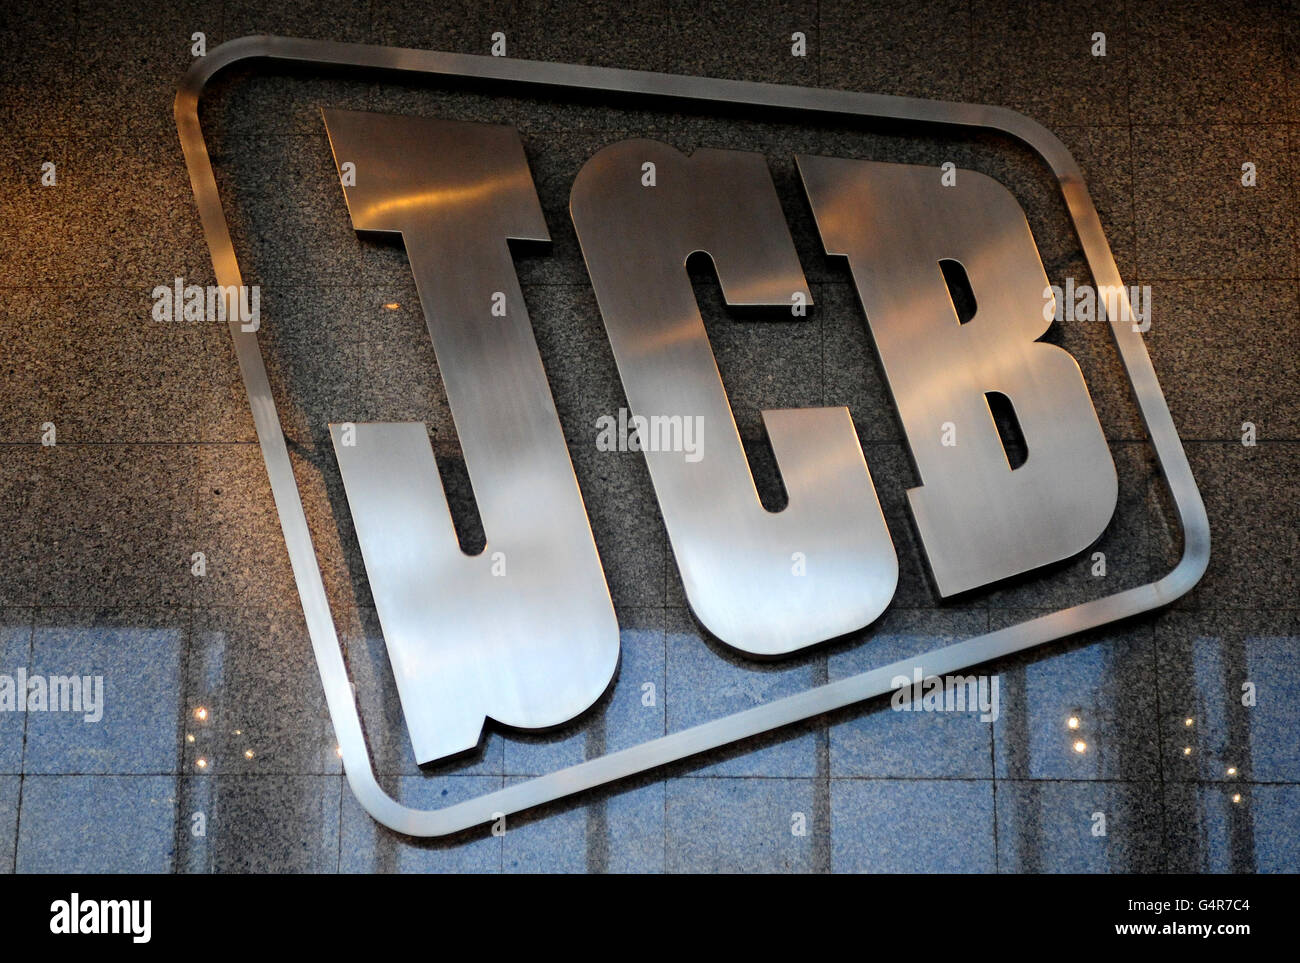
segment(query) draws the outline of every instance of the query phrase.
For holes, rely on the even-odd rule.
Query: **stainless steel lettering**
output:
[[[755,153],[706,149],[687,157],[664,143],[632,139],[600,150],[580,171],[571,190],[571,211],[632,412],[643,417],[702,418],[702,458],[647,445],[644,452],[690,605],[705,626],[727,644],[752,654],[779,655],[862,627],[881,615],[897,584],[897,560],[847,408],[772,410],[761,413],[790,502],[781,513],[769,513],[761,505],[684,263],[694,251],[711,255],[728,305],[787,307],[811,299],[764,157]]]
[[[1139,329],[1128,308],[1121,279],[1080,169],[1060,140],[1027,116],[999,107],[608,68],[270,36],[230,40],[193,61],[177,92],[175,110],[178,132],[218,283],[228,287],[242,284],[242,272],[200,120],[200,107],[211,79],[234,64],[249,70],[267,64],[338,68],[364,78],[377,69],[427,82],[487,80],[512,97],[538,90],[596,96],[613,104],[629,94],[670,111],[685,103],[745,113],[778,122],[821,121],[833,116],[861,131],[902,123],[928,132],[982,131],[1016,139],[1040,161],[1056,184],[1096,285],[1121,292],[1119,310],[1108,318],[1108,327],[1182,533],[1179,561],[1149,582],[1098,596],[926,652],[913,655],[627,747],[457,802],[424,808],[404,804],[381,786],[369,756],[354,691],[342,653],[257,336],[232,319],[230,330],[347,778],[361,806],[385,827],[415,836],[441,837],[667,765],[890,692],[897,675],[942,675],[1049,646],[1063,637],[1156,610],[1185,595],[1206,572],[1212,539],[1205,508]]]
[[[486,550],[470,558],[459,547],[424,423],[331,425],[332,437],[417,759],[422,763],[471,748],[478,742],[485,716],[525,729],[559,724],[582,712],[602,694],[616,670],[620,635],[587,518],[516,275],[506,239],[550,240],[518,134],[512,127],[326,109],[325,118],[336,162],[355,164],[355,186],[344,180],[347,204],[356,230],[400,233],[405,243],[485,532]]]
[[[801,155],[798,163],[827,252],[847,257],[922,483],[907,494],[939,592],[947,597],[1072,556],[1092,543],[1110,522],[1117,500],[1117,479],[1113,462],[1077,362],[1060,347],[1038,342],[1050,323],[1044,320],[1045,273],[1024,214],[1013,196],[995,180],[974,171],[958,170],[954,186],[944,186],[938,168]],[[994,391],[1010,399],[1025,440],[1027,459],[1013,471],[985,395]],[[961,324],[939,262],[951,259],[963,266],[977,305],[973,318]]]

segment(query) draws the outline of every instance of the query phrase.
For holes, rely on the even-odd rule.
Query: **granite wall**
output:
[[[1300,145],[1300,19],[1292,2],[922,0],[901,4],[798,0],[750,5],[669,0],[600,4],[196,0],[81,3],[51,0],[0,9],[0,338],[4,346],[0,450],[0,673],[103,675],[104,717],[93,724],[72,713],[0,711],[0,870],[655,871],[1295,871],[1300,868],[1300,621],[1297,610],[1300,270],[1295,149]],[[171,98],[194,47],[260,32],[487,54],[493,31],[505,32],[509,56],[1001,104],[1024,110],[1056,132],[1082,165],[1126,283],[1151,286],[1150,351],[1210,514],[1214,558],[1200,586],[1168,609],[999,663],[1000,718],[856,708],[510,820],[504,837],[476,829],[445,842],[413,842],[376,826],[345,783],[230,337],[220,323],[160,323],[151,315],[156,284],[214,282],[172,119]],[[386,76],[285,70],[264,65],[223,74],[204,103],[204,126],[247,283],[261,285],[261,342],[381,781],[407,804],[437,807],[833,679],[1158,577],[1176,560],[1181,537],[1107,330],[1095,321],[1061,321],[1046,338],[1071,350],[1083,368],[1120,473],[1120,508],[1100,543],[1107,574],[1096,576],[1090,555],[1033,578],[941,603],[928,578],[903,493],[917,482],[845,265],[823,254],[792,164],[797,152],[969,167],[1001,179],[1024,206],[1052,283],[1090,279],[1051,180],[1026,151],[997,137],[951,137],[588,98],[528,97]],[[576,724],[539,736],[490,729],[480,752],[445,767],[414,767],[326,429],[328,421],[425,420],[468,539],[474,538],[469,487],[403,250],[352,232],[318,109],[327,105],[515,124],[520,130],[554,243],[516,252],[516,265],[623,631],[619,682]],[[710,272],[693,273],[707,328],[762,490],[780,496],[757,413],[764,407],[849,406],[900,554],[900,590],[885,617],[864,632],[779,663],[747,661],[708,637],[689,612],[640,454],[597,451],[595,419],[626,404],[567,212],[568,190],[580,165],[601,146],[633,136],[766,154],[817,305],[804,323],[730,318]],[[806,56],[792,56],[792,33],[806,34]]]

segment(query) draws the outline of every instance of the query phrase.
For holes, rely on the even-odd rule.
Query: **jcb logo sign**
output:
[[[486,718],[526,729],[558,725],[581,713],[607,689],[618,662],[619,630],[507,242],[550,238],[518,135],[512,127],[327,109],[325,121],[355,230],[401,235],[416,282],[488,544],[476,557],[461,552],[424,423],[332,424],[334,446],[417,759],[429,762],[476,746]],[[763,419],[788,496],[786,509],[770,513],[760,503],[685,266],[697,251],[712,257],[728,305],[788,310],[796,323],[813,301],[762,155],[704,148],[689,156],[654,140],[629,140],[604,148],[586,163],[572,186],[570,211],[639,436],[688,601],[704,626],[730,646],[754,656],[781,656],[867,626],[885,610],[897,588],[898,560],[849,412],[844,407],[763,411]],[[1073,556],[1103,533],[1117,504],[1116,471],[1078,365],[1063,349],[1044,343],[1047,279],[1023,212],[1005,187],[977,172],[801,155],[796,161],[825,250],[847,259],[921,482],[907,496],[938,592],[952,596]],[[1185,526],[1186,556],[1164,579],[637,746],[440,811],[413,811],[389,799],[375,782],[254,335],[232,326],[325,688],[353,787],[372,815],[407,833],[438,835],[887,691],[896,677],[948,672],[1163,604],[1195,583],[1209,549],[1203,510],[1125,299],[1109,319]],[[238,284],[238,274],[197,123],[197,96],[207,75],[228,61],[253,54],[604,89],[1009,129],[1031,143],[1056,170],[1094,275],[1107,289],[1123,290],[1076,168],[1050,134],[1009,112],[838,93],[272,38],[249,38],[216,50],[181,89],[176,112],[221,284]],[[1026,453],[1011,459],[993,412],[1011,412]],[[692,450],[655,442],[652,426],[697,432]],[[975,301],[959,312],[953,284]]]
[[[519,138],[513,128],[424,118],[326,110],[336,162],[354,162],[356,177],[341,179],[356,230],[398,232],[405,242],[487,534],[487,550],[472,559],[460,552],[423,423],[356,425],[353,444],[334,444],[419,761],[424,762],[477,745],[484,716],[517,726],[554,726],[587,707],[605,690],[617,662],[618,630],[507,245],[509,239],[550,240]],[[633,414],[701,425],[706,442],[698,463],[656,445],[643,447],[690,605],[708,630],[735,648],[757,655],[780,655],[862,628],[882,613],[895,591],[898,563],[847,408],[766,411],[764,420],[790,499],[785,511],[770,514],[760,504],[691,286],[685,262],[694,251],[712,256],[728,303],[779,308],[812,301],[763,156],[708,148],[689,157],[657,141],[630,140],[605,148],[587,162],[572,187],[571,212]],[[952,595],[1065,558],[1087,547],[1107,526],[1117,499],[1116,473],[1080,371],[1064,350],[1042,343],[1044,271],[1022,211],[1005,187],[980,174],[963,171],[948,188],[939,169],[802,156],[797,162],[827,249],[848,258],[923,484],[910,493],[912,511],[939,591]],[[991,391],[1012,400],[1030,455],[1012,469],[988,404]],[[941,264],[947,259],[966,270],[978,307],[966,324],[956,314]],[[506,577],[489,571],[498,552]]]

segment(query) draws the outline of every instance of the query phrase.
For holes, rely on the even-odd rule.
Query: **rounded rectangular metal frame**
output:
[[[1210,548],[1209,519],[1140,332],[1135,326],[1118,270],[1077,164],[1058,138],[1029,117],[1006,108],[842,91],[348,43],[253,35],[224,43],[196,62],[183,78],[174,105],[175,119],[218,283],[228,287],[243,284],[199,119],[199,101],[210,78],[230,64],[257,59],[491,80],[530,87],[552,87],[907,122],[923,125],[991,130],[1014,137],[1035,151],[1055,175],[1097,288],[1118,292],[1119,312],[1109,322],[1136,401],[1183,529],[1183,552],[1178,564],[1160,579],[767,703],[437,810],[421,810],[402,805],[384,791],[375,776],[256,335],[241,330],[237,311],[231,315],[230,328],[348,781],[359,802],[377,820],[395,831],[422,837],[446,835],[890,692],[896,676],[949,674],[1166,605],[1190,590],[1207,570]]]

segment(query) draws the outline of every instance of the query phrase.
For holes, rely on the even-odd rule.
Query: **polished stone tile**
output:
[[[1130,289],[1142,281],[1135,274],[1132,165],[1129,130],[1125,127],[1066,127],[1055,130],[1083,171],[1089,193],[1105,231],[1107,241],[1123,282]],[[1143,439],[1147,436],[1114,340],[1111,323],[1099,310],[1090,318],[1066,311],[1065,303],[1058,303],[1062,320],[1054,321],[1041,340],[1063,347],[1078,362],[1104,432],[1111,441]],[[1054,239],[1072,236],[1072,228],[1058,223],[1035,234],[1041,245],[1050,238],[1056,250],[1047,269],[1049,282],[1061,289],[1063,297],[1072,280],[1076,292],[1086,284],[1095,290],[1096,279],[1077,245],[1058,245]]]
[[[185,812],[203,812],[206,817],[206,835],[200,839],[183,833],[184,865],[192,871],[227,873],[334,873],[339,870],[341,791],[345,792],[342,776],[302,775],[197,776],[188,780]]]
[[[651,609],[626,609],[619,613],[622,644],[621,662],[613,696],[605,710],[605,752],[621,751],[662,735],[666,733],[666,671],[667,647],[664,613]]]
[[[868,8],[848,0],[825,0],[820,5],[821,68],[820,83],[825,86],[868,92],[949,100],[969,100],[968,74],[971,55],[971,21],[969,4],[948,0],[926,0],[905,6],[884,6]]]
[[[610,416],[617,422],[620,409],[628,406],[619,373],[592,289],[585,285],[530,285],[523,290],[532,326],[562,427],[571,447],[595,448],[601,429],[599,419]]]
[[[49,387],[57,377],[50,348],[58,341],[56,325],[63,320],[62,306],[67,302],[62,292],[39,288],[0,288],[0,335],[7,347],[3,369],[6,381],[7,402],[0,410],[0,442],[39,444],[45,423],[54,418],[54,408],[49,398]]]
[[[1300,121],[1300,49],[1300,18],[1292,16],[1284,21],[1286,62],[1285,66],[1286,86],[1291,91],[1289,118],[1292,122]]]
[[[1187,873],[1295,873],[1300,871],[1300,787],[1293,785],[1199,785],[1172,782],[1165,787],[1169,871]]]
[[[221,29],[223,5],[212,0],[143,0],[126,6],[111,4],[81,6],[76,33],[80,55],[76,88],[78,108],[77,121],[82,129],[99,132],[117,132],[125,130],[158,139],[169,138],[174,148],[176,136],[172,108],[178,81],[193,62],[193,33],[203,32],[209,53],[226,37]]]
[[[580,13],[571,13],[558,3],[515,4],[505,0],[477,3],[461,1],[432,9],[418,2],[390,3],[374,11],[372,33],[376,43],[479,55],[491,54],[496,33],[504,33],[507,57],[627,68],[679,71],[680,43],[666,19],[667,0],[631,6],[614,2],[585,3]],[[371,109],[517,123],[523,128],[568,131],[616,128],[626,123],[629,113],[639,113],[644,108],[626,106],[632,101],[607,95],[575,96],[559,91],[535,91],[520,97],[520,90],[507,88],[501,96],[492,96],[480,86],[397,76],[375,86]]]
[[[620,788],[606,795],[601,803],[604,810],[605,832],[589,836],[589,851],[594,863],[602,872],[624,874],[665,872],[666,848],[666,782],[656,781],[634,788]]]
[[[754,10],[717,0],[668,0],[668,21],[673,27],[669,40],[673,48],[673,72],[709,77],[812,86],[817,84],[819,47],[818,4],[813,0],[779,0],[769,3],[761,16],[755,16]],[[796,31],[803,34],[802,55],[794,55]]]
[[[1066,32],[1077,23],[1116,23],[1125,11],[1125,0],[1075,0],[1067,5],[1051,0],[976,0],[973,10],[976,16],[990,23],[1003,20],[1009,28],[1029,24],[1037,24],[1046,32]]]
[[[1300,721],[1293,710],[1300,698],[1300,681],[1297,677],[1296,666],[1300,661],[1300,619],[1293,613],[1289,632],[1264,639],[1253,634],[1247,649],[1246,673],[1255,690],[1256,711],[1251,729],[1251,773],[1256,780],[1300,782]]]
[[[300,610],[284,539],[260,447],[249,444],[202,446],[198,456],[196,525],[188,539],[189,553],[203,551],[206,561],[204,576],[185,575],[194,581],[193,599],[196,605],[282,604],[290,611]]]
[[[1300,448],[1289,442],[1276,443],[1265,440],[1250,448],[1239,442],[1188,444],[1184,447],[1208,515],[1212,541],[1209,569],[1194,589],[1174,605],[1182,609],[1259,610],[1295,608],[1300,586],[1296,561],[1300,556],[1300,501],[1285,494],[1294,491],[1296,478],[1300,476]],[[1157,491],[1163,523],[1151,545],[1157,561],[1170,568],[1177,561],[1182,544],[1181,532],[1163,487]]]
[[[1002,709],[994,728],[995,771],[999,779],[1155,779],[1158,774],[1154,656],[1151,627],[1140,623],[1130,626],[1108,627],[999,662]],[[1033,610],[1002,610],[992,613],[991,629],[1024,621],[1043,613]],[[1071,718],[1079,720],[1076,728],[1069,725]]]
[[[598,451],[595,444],[572,443],[570,453],[615,610],[661,606],[665,603],[667,567],[672,565],[666,533],[643,454],[639,452]]]
[[[1292,785],[1262,785],[1249,788],[1248,800],[1254,807],[1254,834],[1256,871],[1263,873],[1283,873],[1294,874],[1300,870],[1300,787]]]
[[[1130,67],[1130,46],[1122,3],[1104,3],[1082,8],[1074,4],[1059,5],[1000,0],[977,0],[972,6],[971,99],[1014,108],[1047,125],[1127,123]],[[1096,32],[1105,33],[1105,56],[1094,55]]]
[[[1098,214],[1123,281],[1128,285],[1136,282],[1131,276],[1136,269],[1134,239],[1133,179],[1134,164],[1130,127],[1108,124],[1100,126],[1093,120],[1093,126],[1053,126],[1051,131],[1067,148],[1083,172],[1088,193]],[[1053,283],[1064,283],[1061,277],[1053,276]],[[1103,419],[1104,426],[1111,423]]]
[[[21,790],[21,777],[14,775],[2,775],[0,779],[0,874],[13,873],[15,868],[16,834],[18,819],[19,801]]]
[[[689,778],[670,779],[666,786],[666,814],[665,871],[672,873],[800,873],[813,871],[814,836],[829,831],[817,821],[813,780],[788,778]]]
[[[175,134],[171,108],[175,77],[169,79],[165,122],[169,130],[158,148],[155,139],[114,133],[107,137],[80,136],[69,141],[66,160],[55,199],[65,216],[27,234],[26,260],[20,272],[30,283],[81,284],[97,287],[124,286],[126,295],[146,296],[158,285],[171,284],[177,275],[199,286],[215,283],[209,252],[205,244],[188,174]]]
[[[507,55],[511,57],[527,57],[525,51],[512,49],[511,34],[525,44],[527,33],[519,18],[524,6],[512,0],[488,0],[482,3],[471,0],[458,0],[432,7],[414,0],[398,1],[376,5],[372,15],[371,42],[386,45],[485,55],[490,53],[493,42],[491,34],[496,31],[507,32]]]
[[[35,601],[48,605],[104,606],[189,604],[195,578],[190,574],[191,554],[198,549],[194,542],[194,493],[198,472],[198,447],[178,445],[59,445],[41,449],[45,462],[37,505],[39,513],[34,532],[47,548],[36,556],[37,593]]]
[[[214,828],[212,820],[216,818],[216,781],[207,775],[190,775],[182,773],[177,780],[178,804],[176,810],[176,873],[213,873],[213,849],[220,841],[210,834]]]
[[[1226,123],[1270,122],[1286,115],[1289,91],[1284,64],[1284,25],[1289,17],[1271,5],[1244,0],[1183,2],[1175,0],[1130,4],[1128,12],[1130,47],[1135,65],[1130,93],[1130,115],[1134,123],[1191,124],[1204,122],[1207,116]]]
[[[997,782],[998,868],[1000,872],[1029,873],[1154,873],[1163,871],[1162,793],[1158,783],[1004,781]]]
[[[494,835],[490,824],[468,830],[443,839],[418,840],[384,828],[364,811],[349,789],[344,788],[342,803],[340,859],[340,873],[500,873],[502,862],[502,838]],[[397,779],[394,797],[405,806],[430,810],[443,808],[501,789],[500,777],[453,776],[434,778],[408,776]]]
[[[7,606],[31,604],[44,576],[47,535],[38,506],[51,460],[53,449],[34,445],[0,447],[4,468],[0,473],[0,523],[5,533],[8,550],[0,555],[0,602]]]
[[[1244,422],[1254,423],[1259,440],[1300,438],[1300,415],[1292,401],[1300,391],[1300,373],[1294,365],[1271,368],[1259,359],[1290,357],[1300,330],[1300,287],[1293,281],[1165,281],[1152,284],[1152,329],[1143,336],[1177,427],[1183,439],[1241,440]],[[1224,375],[1209,382],[1205,376],[1204,364],[1210,358]]]
[[[61,291],[33,309],[33,322],[21,340],[34,339],[40,358],[40,413],[24,411],[11,440],[31,440],[41,420],[55,422],[60,443],[145,442],[176,443],[200,441],[205,423],[226,398],[225,385],[215,375],[213,357],[229,335],[217,325],[153,318],[154,299],[147,290],[119,287],[93,287]],[[159,284],[172,291],[173,278],[159,278]]]
[[[1300,782],[1300,722],[1294,710],[1300,695],[1295,669],[1300,652],[1300,619],[1295,612],[1252,612],[1168,612],[1155,625],[1159,675],[1160,727],[1164,780],[1206,780],[1229,784],[1253,779],[1262,782]]]
[[[627,4],[614,0],[592,0],[584,4],[580,14],[562,0],[535,0],[524,5],[523,21],[512,18],[499,26],[513,41],[508,56],[535,60],[579,63],[628,69],[682,72],[683,59],[687,56],[679,34],[672,29],[680,16],[670,0],[652,0],[639,4]],[[481,8],[481,4],[471,4],[471,8]]]
[[[232,38],[258,34],[266,34],[344,42],[366,42],[368,27],[368,10],[342,0],[313,0],[288,6],[269,0],[225,0],[224,11],[226,33]]]
[[[832,871],[839,873],[988,873],[995,869],[993,782],[987,781],[833,779],[831,783],[831,821]]]
[[[30,674],[43,677],[53,692],[55,677],[75,677],[76,683],[62,683],[58,712],[52,693],[46,711],[28,711],[24,770],[30,774],[159,774],[175,772],[178,760],[181,666],[187,643],[190,613],[181,609],[101,609],[39,609],[32,638]]]
[[[65,95],[67,91],[79,85],[82,51],[68,40],[76,35],[78,4],[69,0],[16,0],[6,7],[6,16],[0,24],[0,44],[7,54],[0,64],[0,127],[7,131],[39,132],[43,136],[60,135],[73,127],[79,106]]]
[[[1134,200],[1138,275],[1146,279],[1271,279],[1295,277],[1296,169],[1285,126],[1143,126],[1133,128]],[[1242,186],[1242,164],[1249,162],[1256,165],[1257,179],[1254,187]]]
[[[356,608],[374,605],[355,528],[333,448],[331,444],[322,446],[296,448],[291,451],[290,459],[329,605],[337,624]],[[295,582],[284,586],[286,602],[296,609],[301,608]],[[452,491],[453,512],[461,511],[456,492]]]
[[[263,292],[262,305],[265,317],[258,334],[258,343],[266,368],[282,429],[288,440],[303,446],[329,447],[329,423],[364,421],[361,394],[364,356],[358,343],[360,306],[356,291],[345,293],[312,286],[292,287],[275,286]],[[341,308],[322,317],[321,304],[327,297]]]
[[[621,612],[621,649],[618,673],[609,690],[579,718],[553,732],[532,734],[517,730],[507,730],[504,751],[504,768],[507,775],[540,775],[648,741],[664,734],[665,704],[664,696],[665,644],[662,609],[628,610]]]
[[[392,319],[382,318],[384,340],[369,340],[359,345],[359,367],[356,387],[360,397],[357,420],[375,422],[422,421],[430,431],[436,444],[446,438],[455,441],[455,429],[431,340],[420,305],[416,302],[402,305],[398,310],[370,312],[394,315]]]
[[[32,611],[24,608],[0,608],[0,675],[8,677],[8,682],[0,678],[0,686],[7,685],[13,686],[12,694],[16,699],[18,690],[18,671],[30,669],[32,630]],[[25,713],[17,711],[16,705],[0,707],[0,773],[22,773],[26,720]]]
[[[369,109],[380,113],[433,117],[470,122],[510,125],[526,136],[541,132],[579,135],[591,131],[624,129],[634,123],[640,123],[646,110],[631,97],[599,92],[571,91],[559,88],[530,90],[505,85],[496,92],[489,85],[461,78],[391,73],[371,86]],[[502,24],[489,24],[466,41],[413,43],[404,39],[400,45],[422,49],[486,55],[492,45],[491,36]],[[506,28],[507,46],[512,58],[519,53],[521,35]],[[562,61],[569,62],[576,58],[563,56]]]
[[[296,609],[224,606],[196,610],[187,667],[183,712],[185,773],[223,775],[337,773],[342,769],[315,659],[301,612]]]
[[[20,873],[169,873],[174,863],[174,824],[176,801],[176,777],[170,776],[70,775],[31,775],[24,777],[15,869]]]
[[[245,284],[262,284],[264,295],[272,291],[320,285],[356,285],[379,284],[410,272],[401,245],[390,240],[382,243],[359,239],[350,220],[323,121],[311,131],[298,135],[232,135],[212,153],[212,162],[222,194],[229,227]]]
[[[243,134],[288,133],[314,129],[320,124],[320,107],[365,109],[369,98],[369,84],[364,77],[310,67],[299,70],[279,65],[256,62],[235,67],[236,76],[222,79],[215,85],[208,115],[217,114],[222,133]],[[370,10],[348,0],[324,0],[288,5],[268,0],[229,0],[224,6],[224,35],[230,38],[261,34],[354,43],[366,42],[369,29]]]
[[[536,812],[507,817],[502,844],[503,871],[514,873],[584,873],[591,869],[588,842],[594,820],[598,818],[598,807],[562,803],[549,806]]]
[[[722,645],[704,632],[685,609],[669,609],[667,631],[667,686],[666,707],[668,731],[672,733],[812,688],[816,680],[816,656],[798,656],[782,661],[759,661],[743,655]],[[697,757],[698,774],[714,776],[790,776],[811,777],[815,775],[818,736],[815,724],[799,724]]]
[[[0,253],[0,268],[5,286],[23,288],[32,285],[66,281],[67,276],[54,259],[55,250],[65,238],[71,237],[74,212],[68,209],[69,139],[50,129],[29,128],[28,136],[7,138],[0,151],[0,233],[6,242]],[[13,295],[34,302],[52,293],[46,289],[33,287]],[[54,164],[52,172],[46,164]],[[45,270],[32,271],[35,266]]]
[[[502,843],[502,869],[510,873],[655,872],[663,870],[665,796],[662,783],[651,783],[640,788],[628,789],[600,799],[563,801],[507,818]]]
[[[742,439],[753,442],[765,437],[760,412],[765,409],[817,407],[821,405],[823,360],[821,323],[815,312],[802,319],[789,318],[788,312],[778,320],[755,320],[732,314],[722,301],[721,290],[716,280],[696,285],[697,297],[715,358]]]
[[[820,317],[823,330],[823,406],[847,406],[860,440],[864,442],[899,442],[903,437],[888,383],[875,349],[857,293],[851,284],[827,284],[815,285],[813,310]]]
[[[232,336],[227,329],[206,334],[205,339],[208,352],[209,405],[203,410],[199,429],[201,441],[208,443],[255,443],[257,437],[246,389],[239,368]]]
[[[897,711],[890,696],[888,700],[874,700],[868,709],[848,710],[843,720],[837,715],[829,729],[830,773],[832,777],[953,778],[991,778],[991,724],[980,721],[980,711],[948,712]],[[833,682],[891,662],[917,656],[985,632],[987,618],[980,612],[933,612],[895,608],[861,633],[861,641],[852,648],[831,653],[828,660],[829,681]]]

